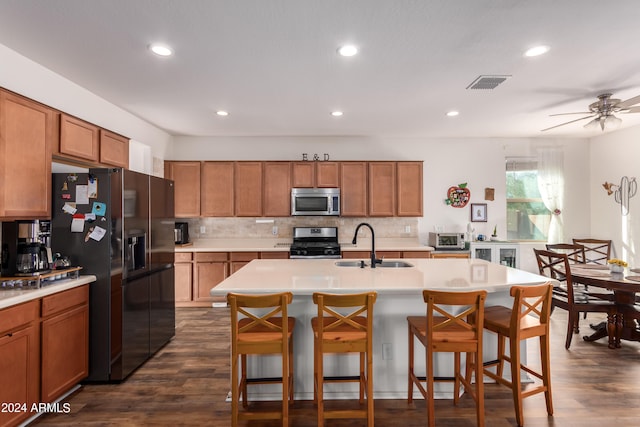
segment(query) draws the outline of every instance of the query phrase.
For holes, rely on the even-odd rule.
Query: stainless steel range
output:
[[[336,259],[341,258],[341,253],[340,246],[338,242],[338,231],[337,227],[294,227],[293,232],[293,242],[290,248],[290,259],[307,259],[311,258],[324,259]]]

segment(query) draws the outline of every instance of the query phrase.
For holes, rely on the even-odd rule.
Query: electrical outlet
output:
[[[391,343],[383,343],[382,346],[382,356],[383,360],[393,360],[392,347]]]
[[[440,225],[434,225],[434,231],[437,232],[444,232],[444,226]]]
[[[404,231],[406,233],[411,233],[411,227],[410,225],[406,225]]]
[[[205,234],[206,232],[206,227],[204,226],[200,226],[200,234]]]
[[[278,228],[277,226],[273,226],[272,229],[272,235],[277,236],[278,234]]]

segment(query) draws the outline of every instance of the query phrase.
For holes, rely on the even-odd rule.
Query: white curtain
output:
[[[562,218],[562,214],[564,199],[563,152],[561,148],[541,148],[538,152],[538,186],[543,202],[552,214],[548,235],[547,243],[559,243],[564,242],[564,230]]]

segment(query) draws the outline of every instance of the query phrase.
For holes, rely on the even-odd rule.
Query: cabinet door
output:
[[[204,161],[202,165],[201,196],[202,197],[201,212],[202,216],[209,217],[232,217],[234,214],[234,162],[214,162]]]
[[[505,266],[516,268],[518,268],[518,261],[517,246],[496,246],[496,252],[497,260],[495,261]]]
[[[265,162],[263,166],[264,168],[264,209],[263,216],[282,217],[290,216],[291,211],[291,166],[290,162]]]
[[[54,110],[17,95],[0,90],[0,219],[21,219],[48,218],[51,214],[51,162],[56,114]]]
[[[397,216],[423,216],[423,162],[397,162],[396,167],[397,211],[396,212]]]
[[[336,162],[326,162],[316,162],[316,186],[323,188],[336,188],[340,186],[339,173],[339,164]]]
[[[99,162],[99,128],[92,124],[65,114],[61,114],[60,119],[60,144],[59,153],[94,162]]]
[[[312,188],[316,186],[315,179],[316,162],[305,161],[301,162],[292,162],[292,187],[297,188]]]
[[[0,411],[0,425],[19,425],[18,421],[23,420],[33,415],[30,410],[32,404],[41,401],[38,394],[39,386],[39,362],[40,358],[39,345],[39,329],[33,323],[7,334],[3,334],[0,338],[0,387],[0,402],[5,403],[25,404],[25,412],[19,410],[15,412]]]
[[[183,263],[174,263],[175,271],[175,302],[188,302],[192,300],[192,293],[193,265],[190,261]]]
[[[263,216],[262,191],[263,182],[262,177],[262,162],[235,162],[235,169],[234,181],[235,191],[235,216]]]
[[[210,296],[210,290],[225,279],[228,274],[228,262],[196,262],[196,268],[193,301],[214,301],[214,297]]]
[[[189,161],[185,162],[179,161],[177,162],[165,162],[165,177],[174,181],[174,187],[175,217],[181,218],[200,217],[200,191],[201,163],[196,161]]]
[[[64,312],[42,322],[42,363],[41,398],[43,402],[51,402],[88,376],[89,321],[88,314],[88,302],[86,304]]]
[[[341,216],[351,216],[362,217],[367,216],[367,162],[340,162],[341,202]]]
[[[470,257],[469,253],[440,253],[432,252],[431,257],[432,258],[468,258]]]
[[[369,216],[383,216],[385,217],[394,216],[395,210],[395,162],[368,162],[368,188]]]
[[[129,139],[125,137],[103,129],[100,129],[100,163],[104,164],[129,169]]]
[[[471,257],[474,258],[480,259],[491,262],[494,262],[493,255],[493,248],[490,246],[481,246],[471,245]]]

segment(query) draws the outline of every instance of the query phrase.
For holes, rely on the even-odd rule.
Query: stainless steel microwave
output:
[[[429,245],[437,249],[465,249],[465,244],[464,233],[441,233],[429,232]]]
[[[340,216],[340,188],[293,188],[291,191],[291,215],[296,216]]]

